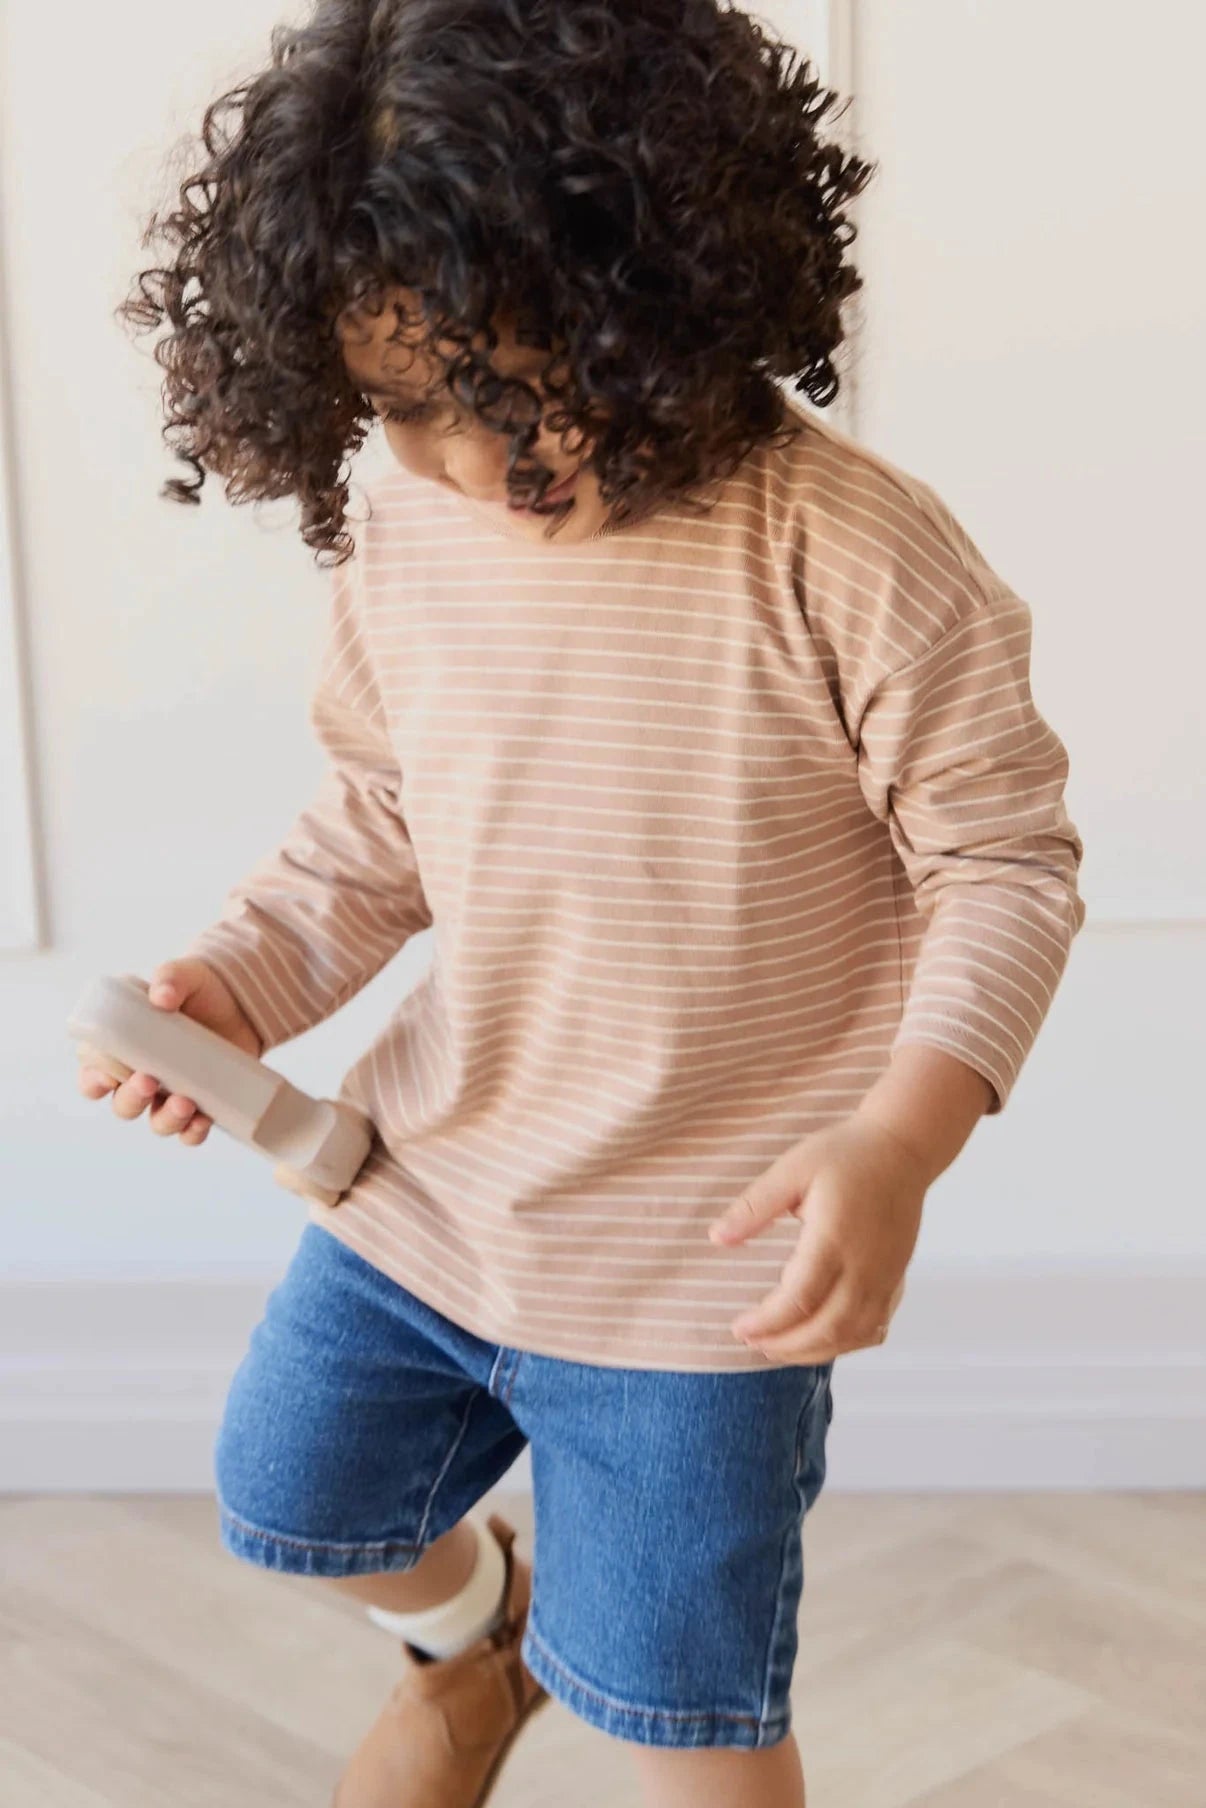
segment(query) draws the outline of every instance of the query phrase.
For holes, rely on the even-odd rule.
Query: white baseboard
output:
[[[1111,1266],[1060,1269],[914,1273],[886,1345],[841,1358],[836,1368],[826,1487],[831,1490],[1200,1489],[1206,1485],[1206,1278],[1200,1271],[1127,1273]],[[212,1448],[228,1383],[275,1276],[246,1274],[126,1279],[78,1276],[0,1281],[0,1492],[191,1492],[210,1488]],[[525,1459],[506,1478],[511,1488],[529,1485]]]

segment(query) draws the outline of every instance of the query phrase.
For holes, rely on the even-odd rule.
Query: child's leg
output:
[[[805,1788],[799,1751],[793,1734],[771,1746],[747,1750],[726,1748],[672,1749],[631,1745],[646,1808],[708,1808],[805,1808]]]
[[[340,1808],[472,1808],[544,1692],[523,1669],[520,1648],[531,1592],[531,1566],[516,1555],[510,1523],[478,1507],[527,1444],[502,1396],[515,1358],[438,1315],[313,1222],[307,1226],[286,1276],[272,1294],[231,1385],[214,1456],[220,1536],[230,1553],[264,1568],[323,1580],[356,1599],[395,1640],[401,1678],[345,1767],[336,1789]]]
[[[822,1490],[830,1406],[829,1364],[727,1372],[593,1368],[525,1353],[507,1395],[514,1418],[531,1438],[537,1586],[523,1653],[529,1672],[553,1697],[632,1751],[647,1808],[805,1808],[803,1768],[791,1730],[791,1687],[803,1586],[802,1521]]]
[[[423,1611],[450,1599],[463,1589],[473,1571],[477,1556],[477,1540],[470,1525],[464,1519],[428,1546],[416,1564],[408,1570],[360,1574],[326,1579],[328,1585],[363,1602],[392,1612],[407,1613]]]
[[[508,1569],[506,1549],[482,1515],[473,1512],[427,1547],[417,1562],[405,1572],[373,1571],[335,1580],[338,1588],[363,1603],[370,1618],[409,1647],[433,1659],[452,1658],[503,1627],[507,1609]]]
[[[282,1282],[274,1289],[231,1384],[214,1454],[221,1540],[230,1553],[264,1568],[317,1578],[386,1613],[422,1614],[462,1595],[475,1576],[474,1603],[504,1566],[495,1553],[482,1560],[484,1525],[470,1523],[475,1506],[518,1457],[527,1441],[490,1384],[497,1376],[501,1353],[425,1306],[321,1227],[309,1223]]]

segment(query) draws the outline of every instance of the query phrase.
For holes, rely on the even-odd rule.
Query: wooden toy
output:
[[[262,1062],[180,1012],[159,1009],[150,1002],[148,984],[136,975],[100,977],[89,984],[68,1020],[68,1031],[77,1041],[80,1060],[122,1081],[135,1071],[153,1074],[164,1090],[189,1098],[223,1131],[275,1162],[274,1178],[289,1191],[334,1208],[367,1158],[374,1132],[371,1121],[346,1103],[312,1098]]]

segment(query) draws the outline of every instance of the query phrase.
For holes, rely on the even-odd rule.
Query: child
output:
[[[1083,914],[1075,883],[1082,846],[1062,803],[1067,757],[1029,694],[1030,615],[932,490],[789,401],[780,383],[831,402],[843,303],[859,287],[843,208],[873,173],[819,131],[833,99],[791,52],[718,0],[324,0],[305,27],[275,34],[271,67],[207,112],[204,161],[159,226],[172,251],[124,308],[159,339],[169,442],[192,469],[169,493],[194,500],[210,470],[235,501],[295,495],[305,542],[332,566],[332,620],[311,717],[331,764],[317,797],[182,957],[158,967],[153,997],[263,1054],[328,1017],[426,927],[434,958],[342,1086],[379,1132],[363,1172],[334,1211],[317,1205],[233,1382],[216,1454],[222,1542],[253,1564],[331,1579],[400,1640],[405,1678],[344,1772],[339,1808],[481,1808],[516,1733],[548,1694],[631,1746],[647,1802],[797,1808],[805,1797],[788,1704],[802,1586],[801,1521],[822,1488],[834,1358],[883,1339],[919,1230],[924,1195],[986,1113],[1000,1112],[1039,1029]],[[530,1441],[536,1522],[533,1567],[518,1559],[509,1522],[476,1506]],[[114,1091],[115,1112],[200,1144],[209,1121],[140,1074]],[[396,465],[351,517],[346,462],[379,416]]]

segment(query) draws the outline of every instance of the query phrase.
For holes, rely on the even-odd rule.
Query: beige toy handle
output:
[[[160,1010],[150,1003],[148,984],[134,974],[93,980],[68,1019],[68,1032],[80,1045],[80,1057],[120,1081],[136,1070],[153,1074],[164,1088],[190,1098],[222,1130],[274,1162],[274,1178],[289,1191],[329,1207],[336,1206],[362,1166],[374,1139],[372,1122],[343,1101],[315,1100],[262,1062],[181,1013]]]

